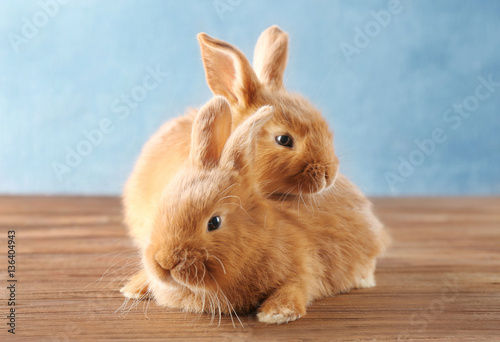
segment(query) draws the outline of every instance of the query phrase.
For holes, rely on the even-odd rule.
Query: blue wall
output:
[[[202,31],[237,45],[249,56],[261,31],[275,23],[291,34],[290,58],[286,74],[287,88],[303,93],[319,106],[333,127],[343,170],[369,195],[421,195],[500,194],[500,1],[402,1],[399,5],[389,1],[260,1],[238,0],[202,1],[72,1],[43,0],[0,2],[0,194],[119,194],[144,142],[165,121],[182,113],[187,106],[200,106],[212,96],[205,82],[196,34]],[[85,156],[75,156],[73,151],[78,150]],[[149,90],[141,87],[146,79]]]

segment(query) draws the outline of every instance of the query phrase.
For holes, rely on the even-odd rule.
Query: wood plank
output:
[[[331,340],[354,341],[413,340],[500,340],[500,198],[374,198],[376,210],[395,238],[393,245],[378,265],[376,288],[359,290],[343,295],[318,301],[308,308],[308,314],[298,321],[282,326],[267,326],[258,322],[254,316],[240,316],[243,327],[236,321],[234,328],[230,316],[212,317],[174,311],[159,307],[153,302],[126,302],[118,291],[125,276],[137,268],[139,257],[126,235],[121,219],[120,199],[109,197],[11,197],[0,197],[0,282],[0,314],[4,317],[8,314],[7,297],[7,230],[16,229],[17,272],[16,299],[16,339],[61,341],[108,339],[161,340],[168,339],[205,341],[216,340]],[[2,324],[0,340],[13,340],[6,324]]]

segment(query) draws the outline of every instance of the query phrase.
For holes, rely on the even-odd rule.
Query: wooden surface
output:
[[[384,223],[389,227],[394,238],[393,246],[380,262],[376,273],[378,286],[372,289],[356,290],[351,293],[318,301],[308,308],[308,315],[297,321],[283,326],[268,326],[258,323],[253,315],[240,317],[244,328],[238,324],[234,327],[229,317],[216,318],[212,323],[210,317],[171,311],[157,306],[152,302],[126,303],[118,291],[122,279],[136,268],[138,259],[121,223],[121,208],[117,198],[68,198],[0,197],[0,275],[1,285],[0,316],[8,315],[7,297],[7,230],[16,230],[17,287],[16,291],[17,315],[15,340],[47,340],[60,341],[110,339],[191,339],[199,341],[240,339],[247,340],[310,340],[373,341],[396,340],[500,340],[500,199],[459,198],[455,199],[375,199],[376,210]],[[3,318],[0,328],[0,340],[14,341]]]

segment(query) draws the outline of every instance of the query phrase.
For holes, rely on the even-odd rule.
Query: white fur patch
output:
[[[145,299],[142,297],[144,296],[139,293],[135,293],[124,291],[125,286],[119,291],[127,298],[134,299]]]
[[[361,288],[372,288],[376,286],[376,283],[374,277],[372,277],[368,279],[362,278],[358,281],[357,288],[363,289]]]
[[[282,308],[279,313],[274,313],[270,314],[262,312],[259,312],[257,315],[258,320],[263,323],[274,324],[282,324],[290,322],[296,320],[302,316],[294,311],[290,309],[286,308]]]

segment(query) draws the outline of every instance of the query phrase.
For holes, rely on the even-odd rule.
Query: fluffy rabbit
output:
[[[273,119],[274,108],[267,106],[263,107],[237,127],[231,135],[228,124],[231,120],[230,106],[224,98],[216,97],[201,109],[194,122],[188,160],[173,177],[162,193],[160,203],[153,217],[153,228],[150,241],[143,251],[143,264],[145,269],[121,290],[128,296],[140,295],[139,289],[147,288],[158,304],[191,312],[226,313],[245,313],[257,308],[259,321],[279,324],[295,320],[306,314],[306,307],[315,299],[346,292],[353,288],[372,286],[375,257],[383,251],[386,237],[381,225],[366,225],[366,217],[372,216],[369,205],[361,194],[352,191],[345,201],[340,198],[327,206],[319,203],[315,210],[300,212],[283,203],[268,199],[259,189],[259,180],[256,171],[256,144],[264,126]]]
[[[336,260],[330,262],[339,273],[329,273],[331,277],[336,277],[337,290],[320,288],[313,291],[310,298],[336,293],[354,287],[369,287],[375,285],[373,274],[375,267],[374,255],[380,252],[389,241],[380,223],[373,214],[370,203],[357,188],[342,175],[337,172],[338,162],[333,149],[332,136],[325,121],[317,110],[299,95],[292,95],[284,90],[282,81],[287,55],[288,35],[275,26],[263,32],[256,46],[254,63],[258,78],[240,51],[228,44],[201,34],[199,38],[209,85],[216,94],[223,94],[229,98],[232,111],[232,122],[230,111],[219,102],[217,125],[211,128],[216,131],[212,139],[221,139],[216,144],[221,145],[233,129],[261,105],[272,104],[275,108],[273,116],[258,133],[255,159],[252,167],[255,177],[255,183],[268,197],[280,201],[270,202],[266,206],[275,206],[285,216],[295,217],[303,223],[312,227],[335,227],[348,233],[365,234],[367,239],[356,242],[371,257],[362,261],[357,253],[352,252],[353,267]],[[156,224],[157,213],[162,207],[162,194],[187,161],[191,148],[191,132],[197,111],[192,111],[184,116],[166,123],[146,144],[131,176],[126,185],[124,196],[125,218],[131,235],[143,252],[156,238],[152,231]],[[143,270],[132,277],[122,291],[126,297],[139,298],[154,290],[147,272]],[[363,264],[364,271],[355,271],[355,263]],[[217,156],[211,155],[212,163],[217,164]],[[272,226],[283,227],[285,223],[277,223]],[[335,244],[328,246],[336,253]],[[349,256],[344,255],[344,262],[348,263]],[[225,72],[224,65],[233,71]],[[286,235],[290,234],[285,227]],[[178,307],[182,305],[169,304]]]
[[[259,187],[266,193],[283,194],[316,193],[327,189],[334,183],[338,168],[338,160],[334,152],[332,133],[320,112],[306,99],[302,95],[289,93],[284,87],[283,78],[288,56],[288,35],[275,25],[262,32],[255,47],[253,69],[244,55],[236,47],[202,33],[198,35],[207,82],[214,95],[223,95],[230,102],[233,115],[233,129],[262,106],[271,105],[276,109],[273,117],[260,134],[258,141],[256,165],[255,171],[260,183]]]
[[[262,106],[271,105],[275,107],[275,115],[259,134],[255,169],[260,188],[271,196],[278,198],[283,194],[300,195],[319,192],[331,188],[337,176],[338,160],[334,152],[332,133],[320,112],[299,94],[291,94],[284,89],[283,76],[287,61],[288,49],[288,35],[276,26],[272,26],[262,33],[255,47],[254,71],[245,57],[238,49],[227,43],[215,39],[203,34],[198,35],[208,85],[214,93],[225,96],[230,102],[233,116],[232,129]],[[145,145],[132,174],[126,184],[124,193],[125,221],[137,245],[143,248],[152,224],[152,214],[158,204],[162,190],[171,177],[186,160],[190,146],[191,127],[196,113],[194,110],[185,115],[166,123]],[[229,120],[225,128],[232,126]]]

